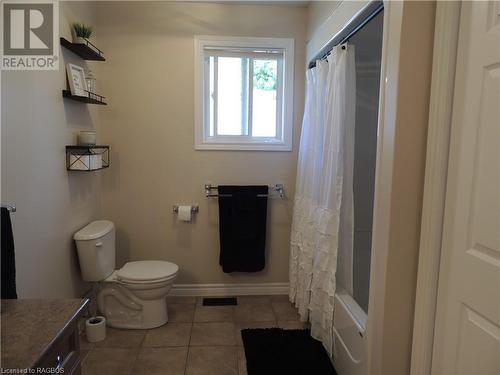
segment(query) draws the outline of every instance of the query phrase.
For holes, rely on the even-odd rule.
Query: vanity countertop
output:
[[[88,303],[88,299],[20,299],[16,300],[1,300],[1,368],[20,369],[33,368],[70,324],[74,322]]]

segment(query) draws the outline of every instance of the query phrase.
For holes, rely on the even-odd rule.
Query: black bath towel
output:
[[[2,207],[1,210],[1,281],[1,299],[17,299],[15,276],[15,265],[14,242],[10,214],[7,208]]]
[[[257,195],[268,195],[268,186],[218,186],[219,198],[219,221],[220,243],[220,255],[219,262],[225,272],[257,272],[263,270],[265,266],[265,252],[267,205],[267,196],[263,197]]]

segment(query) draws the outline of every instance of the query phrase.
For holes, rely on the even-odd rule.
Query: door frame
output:
[[[375,194],[370,281],[370,292],[366,333],[367,369],[361,373],[374,375],[410,373],[412,347],[412,333],[419,246],[427,145],[427,132],[433,59],[436,2],[417,2],[384,1],[384,25],[382,53]]]
[[[419,254],[412,346],[411,375],[431,374],[440,260],[448,168],[448,166],[456,67],[459,33],[461,1],[451,1],[449,2],[437,2],[436,13],[432,75],[429,116],[426,163]]]

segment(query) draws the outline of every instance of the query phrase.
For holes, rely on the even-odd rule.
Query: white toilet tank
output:
[[[115,269],[115,230],[114,225],[111,221],[105,220],[99,220],[90,223],[79,231],[75,233],[74,238],[77,248],[82,277],[84,281],[101,281],[107,278]]]

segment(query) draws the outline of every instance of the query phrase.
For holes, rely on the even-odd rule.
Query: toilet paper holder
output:
[[[199,212],[199,207],[198,205],[194,205],[192,206],[191,207],[191,212],[194,214]],[[173,213],[178,213],[179,205],[173,205]]]

